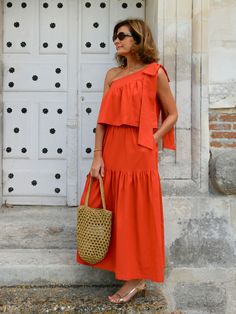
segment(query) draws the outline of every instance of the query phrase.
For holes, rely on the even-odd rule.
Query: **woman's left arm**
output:
[[[157,96],[160,101],[162,108],[164,111],[167,118],[164,120],[160,128],[154,134],[154,138],[156,142],[164,136],[175,124],[178,118],[178,116],[177,107],[173,96],[170,87],[167,77],[163,69],[161,67],[158,72],[157,79]]]

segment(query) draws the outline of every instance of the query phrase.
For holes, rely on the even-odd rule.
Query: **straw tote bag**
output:
[[[102,177],[99,174],[99,186],[101,195],[102,203],[103,208],[93,208],[89,207],[88,203],[90,194],[93,177],[90,177],[90,181],[85,199],[85,205],[80,205],[77,209],[77,249],[80,256],[82,260],[90,264],[95,264],[104,259],[107,253],[109,246],[111,236],[112,216],[112,212],[106,209],[106,205],[105,201],[103,183]]]

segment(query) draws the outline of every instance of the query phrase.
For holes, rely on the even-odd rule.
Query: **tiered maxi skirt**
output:
[[[105,174],[103,179],[106,204],[106,207],[113,212],[113,220],[111,241],[108,253],[102,261],[92,266],[114,272],[115,278],[120,280],[143,279],[159,282],[164,282],[165,255],[164,242],[164,223],[162,201],[162,195],[159,175],[158,170],[158,148],[154,139],[154,150],[138,145],[138,128],[136,127],[125,125],[120,126],[106,125],[106,129],[103,142],[103,158],[105,166]],[[95,179],[92,185],[89,201],[89,206],[97,208],[102,207],[101,199],[98,181]],[[86,194],[90,177],[88,173],[80,204],[84,204]],[[77,262],[81,264],[89,265],[82,260],[77,251]]]

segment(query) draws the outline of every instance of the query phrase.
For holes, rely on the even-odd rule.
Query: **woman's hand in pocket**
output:
[[[154,142],[155,140],[156,145],[158,145],[159,138],[157,132],[153,134]]]

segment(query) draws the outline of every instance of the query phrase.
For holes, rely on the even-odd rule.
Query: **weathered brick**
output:
[[[218,141],[211,141],[210,144],[211,147],[222,147],[223,146],[222,142]]]
[[[220,114],[219,116],[219,120],[222,121],[236,122],[236,114]]]
[[[236,146],[236,141],[225,142],[221,140],[213,140],[211,141],[210,142],[210,146],[216,148],[235,148]]]
[[[214,138],[236,138],[236,132],[212,132],[211,137]]]
[[[210,130],[230,130],[231,128],[231,124],[227,124],[219,123],[220,124],[213,123],[215,124],[210,124],[209,127]]]
[[[209,115],[209,119],[210,123],[212,121],[217,121],[218,119],[218,115],[215,113],[210,113]]]
[[[236,146],[236,141],[232,142],[226,143],[223,143],[223,147],[228,148],[235,148]]]

